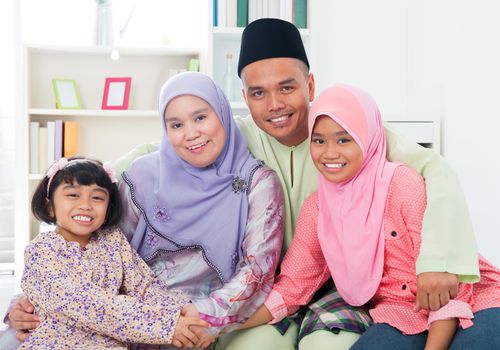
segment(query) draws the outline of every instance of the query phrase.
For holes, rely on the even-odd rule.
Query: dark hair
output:
[[[54,206],[53,199],[56,188],[63,183],[68,184],[90,185],[95,184],[107,190],[109,194],[109,202],[104,223],[100,228],[103,229],[116,225],[120,220],[122,213],[122,206],[117,184],[112,182],[107,172],[105,171],[101,162],[80,157],[68,158],[68,161],[80,159],[88,161],[82,161],[70,163],[60,170],[54,175],[50,184],[49,192],[47,194],[47,185],[50,178],[46,175],[35,190],[31,203],[31,208],[33,215],[39,220],[51,224],[55,224],[56,220],[55,216],[50,214]]]

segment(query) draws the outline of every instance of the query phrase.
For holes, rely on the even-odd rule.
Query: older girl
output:
[[[431,312],[416,309],[416,261],[420,250],[422,222],[426,206],[425,180],[413,170],[402,164],[391,163],[386,158],[386,140],[379,111],[373,99],[360,89],[338,84],[326,89],[314,102],[309,115],[310,151],[312,159],[319,172],[318,191],[309,197],[302,206],[295,236],[281,266],[281,273],[264,307],[249,321],[248,325],[263,323],[271,319],[278,320],[294,311],[298,306],[307,304],[319,285],[331,276],[338,291],[334,303],[312,306],[317,311],[316,318],[333,329],[342,328],[346,318],[351,318],[353,314],[346,311],[336,314],[336,306],[345,302],[357,307],[372,301],[369,312],[374,323],[351,349],[447,349],[487,349],[500,347],[497,330],[500,325],[500,271],[483,258],[479,257],[481,281],[475,284],[460,283],[458,296],[442,307]],[[357,317],[350,321],[361,325],[368,323]]]

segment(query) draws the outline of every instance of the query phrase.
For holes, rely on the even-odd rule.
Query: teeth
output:
[[[193,146],[188,147],[189,150],[194,150],[202,147],[206,145],[208,143],[207,142]]]
[[[80,216],[75,216],[72,218],[78,221],[84,221],[88,222],[92,221],[92,218],[87,216],[83,216],[79,215]]]
[[[324,163],[324,165],[328,168],[341,168],[345,166],[347,164],[343,163],[331,163],[333,164],[328,163]]]
[[[287,118],[288,120],[288,115],[284,116],[283,116],[275,118],[270,119],[270,122],[275,123],[285,121]]]

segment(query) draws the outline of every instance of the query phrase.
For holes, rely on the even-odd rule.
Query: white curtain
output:
[[[14,182],[13,182],[15,170],[14,157],[14,136],[15,132],[14,127],[15,103],[16,99],[15,92],[16,89],[14,77],[16,72],[14,59],[16,46],[15,41],[16,36],[19,37],[15,32],[15,5],[15,0],[5,0],[0,2],[0,47],[2,47],[0,58],[0,271],[6,271],[8,264],[13,264],[14,258]]]

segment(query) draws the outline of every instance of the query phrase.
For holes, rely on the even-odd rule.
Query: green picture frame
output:
[[[77,85],[75,80],[69,79],[53,78],[52,83],[56,99],[56,109],[82,109],[80,97],[78,91]]]

